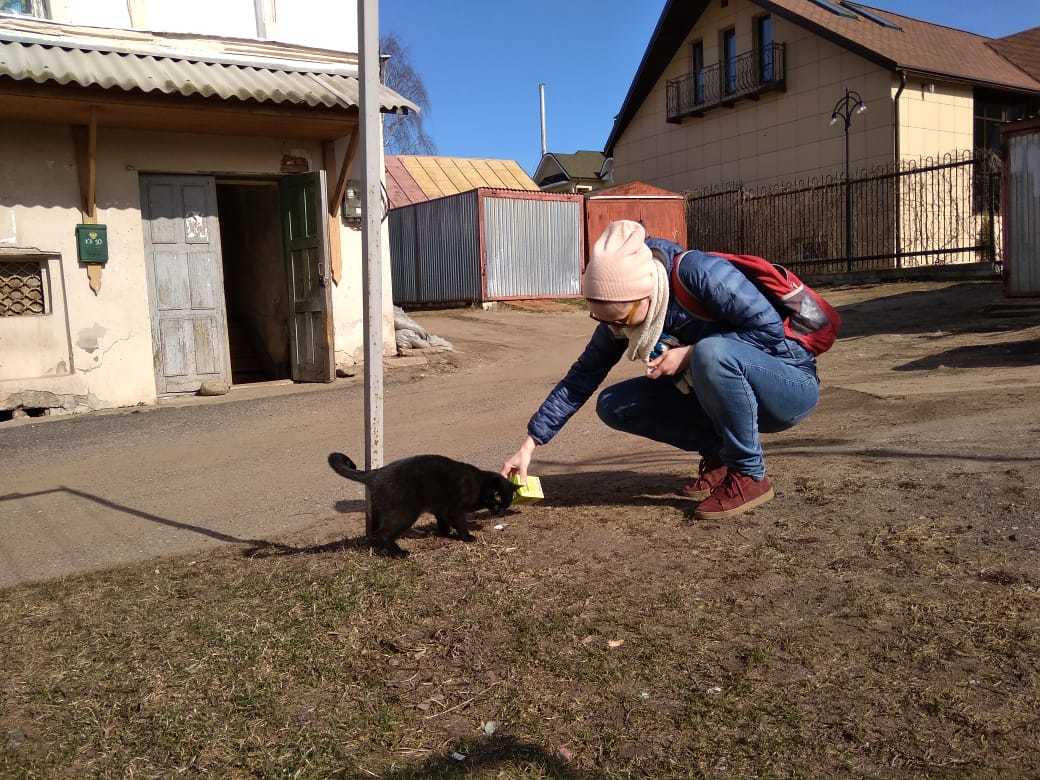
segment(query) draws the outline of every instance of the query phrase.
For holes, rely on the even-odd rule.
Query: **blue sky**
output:
[[[496,157],[514,159],[531,173],[539,158],[538,82],[547,83],[548,144],[553,151],[571,152],[577,149],[602,149],[665,0],[520,0],[516,2],[492,2],[472,0],[381,0],[381,31],[397,33],[409,48],[413,63],[425,78],[432,104],[428,126],[441,154],[466,157]],[[1040,4],[1035,0],[889,0],[873,3],[888,10],[992,36],[1004,35],[1040,24]]]

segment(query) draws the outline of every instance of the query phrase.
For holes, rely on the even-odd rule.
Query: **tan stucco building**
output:
[[[356,55],[263,41],[83,27],[24,18],[0,17],[0,412],[21,409],[33,414],[150,404],[165,394],[193,392],[207,379],[236,383],[278,378],[331,382],[338,360],[354,361],[362,352],[361,235],[340,209],[347,183],[361,176],[357,148],[358,94]],[[76,225],[88,225],[84,234],[107,236],[107,263],[85,262]],[[387,241],[384,237],[384,341],[394,344]],[[385,89],[382,110],[408,108],[411,104]]]
[[[1022,66],[1021,50],[1040,49],[1040,41],[1015,36],[996,40],[838,0],[668,0],[604,150],[613,160],[616,182],[642,180],[674,191],[692,190],[732,183],[747,187],[838,173],[846,163],[843,123],[830,124],[833,108],[847,88],[858,92],[869,110],[854,117],[850,135],[850,164],[854,170],[982,148],[998,149],[998,124],[1038,105],[1040,77]],[[1017,46],[1018,57],[1008,56],[1011,38]]]

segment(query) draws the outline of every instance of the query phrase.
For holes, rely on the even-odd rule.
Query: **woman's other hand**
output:
[[[500,473],[507,478],[511,477],[514,473],[519,475],[521,484],[526,484],[528,473],[528,469],[536,444],[531,436],[527,436],[517,452],[507,459],[503,465]]]
[[[674,376],[682,372],[687,367],[690,357],[691,346],[671,348],[659,357],[647,363],[647,378],[656,379],[663,376]]]

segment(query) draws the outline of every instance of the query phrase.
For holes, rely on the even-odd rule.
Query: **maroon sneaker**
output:
[[[680,491],[682,495],[695,501],[700,502],[708,498],[717,485],[721,483],[726,476],[728,469],[718,457],[701,457],[697,478],[683,486]]]
[[[745,513],[771,500],[775,494],[767,476],[758,481],[749,476],[731,469],[706,500],[699,504],[695,511],[695,517],[704,520],[721,520]]]

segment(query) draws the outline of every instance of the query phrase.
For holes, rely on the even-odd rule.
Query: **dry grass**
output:
[[[197,560],[183,558],[6,591],[1,607],[0,774],[16,777],[76,776],[459,777],[919,776],[1028,776],[1040,773],[1040,682],[1035,489],[1019,499],[1012,513],[963,523],[964,494],[930,499],[927,516],[899,499],[919,486],[845,477],[792,480],[781,503],[737,525],[701,527],[688,523],[676,502],[650,495],[666,480],[630,474],[616,489],[645,497],[622,507],[600,506],[598,476],[571,485],[570,505],[527,508],[498,533],[488,523],[473,546],[422,537],[405,542],[415,553],[405,562],[383,560],[352,544],[231,549]],[[996,470],[965,482],[989,494],[1011,478]],[[1001,528],[1012,521],[1019,529],[1013,542]]]

